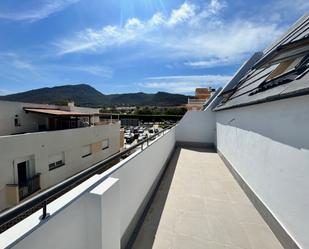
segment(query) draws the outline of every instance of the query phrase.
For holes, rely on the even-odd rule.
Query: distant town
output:
[[[33,98],[35,90],[31,92],[30,97],[28,92],[1,98],[10,100],[0,100],[1,122],[0,136],[5,136],[6,150],[0,151],[2,163],[7,162],[7,169],[11,163],[15,169],[2,172],[4,179],[13,179],[12,182],[2,182],[3,187],[0,193],[3,197],[0,206],[2,210],[15,205],[26,198],[58,183],[84,169],[110,156],[145,140],[150,136],[152,141],[160,131],[176,124],[188,110],[201,110],[215,91],[214,89],[198,88],[194,97],[189,97],[186,104],[175,106],[121,106],[96,108],[76,106],[74,102],[64,99],[60,102],[66,105],[28,103],[13,101],[13,99],[18,99]],[[51,172],[59,168],[62,173],[57,177],[50,177]],[[68,138],[74,135],[74,141]],[[31,146],[23,145],[27,141]],[[50,102],[47,97],[44,102]],[[41,95],[43,90],[38,90]],[[134,152],[132,151],[125,156]]]

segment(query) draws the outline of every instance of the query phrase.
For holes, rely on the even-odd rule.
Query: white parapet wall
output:
[[[15,233],[18,240],[18,235],[22,235],[22,240],[11,244],[10,247],[23,249],[28,248],[36,249],[45,248],[69,249],[67,248],[82,249],[88,248],[99,249],[105,248],[114,249],[120,249],[120,235],[119,226],[120,222],[119,207],[119,186],[118,179],[108,178],[105,181],[101,182],[102,177],[97,176],[83,183],[74,191],[65,195],[48,206],[48,210],[54,215],[47,220],[40,222],[40,210],[30,217],[18,224],[19,229],[13,228],[13,231],[9,231],[9,236],[5,240],[3,233],[0,237],[0,248],[4,248],[9,243],[8,239],[12,239]],[[78,196],[70,205],[65,206],[67,201],[72,200],[72,196]],[[87,191],[84,190],[91,186],[96,186]],[[26,234],[20,233],[23,231],[29,230]],[[32,226],[34,231],[30,230]],[[79,196],[83,191],[85,192]]]
[[[40,222],[39,218],[42,211],[40,210],[6,231],[0,235],[0,248],[5,248],[8,246],[12,248],[35,249],[55,249],[53,248],[64,249],[70,248],[79,249],[90,248],[94,249],[105,248],[117,248],[125,246],[142,212],[170,157],[174,150],[175,144],[175,127],[152,142],[143,150],[139,149],[133,154],[116,165],[99,175],[95,175],[75,188],[51,203],[47,206],[47,210],[50,216],[47,220]],[[110,232],[114,233],[109,236]],[[111,231],[108,231],[109,226]]]
[[[207,146],[215,144],[216,129],[215,114],[209,108],[205,111],[198,111],[194,110],[190,111],[187,111],[183,118],[180,120],[179,124],[176,128],[176,141],[181,144],[195,145],[202,146]]]
[[[0,209],[7,208],[7,184],[18,184],[18,180],[17,163],[31,158],[34,163],[35,172],[41,174],[40,179],[42,189],[46,188],[57,183],[78,172],[118,152],[120,148],[120,123],[89,127],[55,131],[31,133],[18,135],[0,136],[0,156],[1,160],[0,165]],[[63,153],[64,161],[64,165],[52,170],[49,169],[49,157],[55,155]],[[83,158],[83,146],[89,146],[92,154]],[[102,150],[101,143],[108,139],[108,148]]]
[[[160,138],[143,151],[130,160],[122,167],[118,170],[114,172],[111,176],[120,180],[120,197],[121,219],[121,223],[122,245],[126,244],[136,224],[136,220],[142,208],[146,204],[145,201],[149,198],[147,196],[149,192],[153,187],[157,180],[171,154],[174,150],[175,144],[175,128],[172,128],[168,133]]]
[[[308,235],[309,227],[309,197],[308,193],[309,187],[309,134],[308,130],[309,118],[309,107],[308,109],[309,96],[307,95],[302,97],[292,98],[279,101],[222,111],[217,112],[217,148],[254,192],[290,235],[302,248],[309,248],[309,239]]]

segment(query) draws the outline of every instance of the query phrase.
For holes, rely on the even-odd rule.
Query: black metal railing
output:
[[[117,153],[102,161],[97,163],[65,180],[60,183],[53,186],[45,190],[13,207],[1,213],[0,214],[0,233],[1,233],[11,227],[40,209],[42,209],[42,214],[41,219],[43,220],[48,217],[47,204],[51,202],[62,195],[97,173],[101,173],[116,160],[118,161],[126,155],[129,155],[135,150],[139,147],[143,150],[147,148],[150,141],[157,137],[162,135],[176,125],[172,125],[165,129],[157,133],[134,145],[129,148]],[[147,143],[147,147],[145,147],[145,143]]]
[[[40,190],[40,173],[39,173],[28,179],[27,180],[23,186],[19,186],[19,199],[22,200],[27,197],[31,195],[37,191]]]

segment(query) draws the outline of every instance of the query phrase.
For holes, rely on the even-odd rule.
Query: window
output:
[[[269,81],[295,69],[295,68],[303,58],[304,57],[300,57],[295,59],[295,58],[287,60],[284,61],[278,64],[278,65],[266,79],[266,81]]]
[[[102,150],[108,149],[109,147],[109,141],[110,140],[106,139],[102,141]]]
[[[92,154],[91,151],[91,145],[86,145],[82,147],[82,158],[84,158],[90,156]]]
[[[60,153],[49,156],[48,160],[49,166],[49,171],[50,171],[65,165],[64,154],[64,152]]]
[[[306,74],[309,72],[309,56],[307,57],[299,57],[295,59],[290,60],[290,61],[281,62],[273,72],[255,89],[249,93],[249,96],[251,96],[267,90],[275,87],[290,83],[301,78]]]
[[[14,121],[15,127],[17,127],[21,126],[19,117],[17,116],[19,115],[15,115]]]

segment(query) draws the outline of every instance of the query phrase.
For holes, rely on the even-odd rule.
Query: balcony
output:
[[[6,187],[6,195],[7,203],[9,207],[17,205],[20,201],[30,196],[41,189],[40,182],[40,173],[37,173],[32,177],[28,179],[22,185],[14,184],[7,184]]]
[[[188,98],[188,103],[186,105],[187,110],[202,110],[204,105],[205,105],[208,99],[200,99],[192,98]]]
[[[23,185],[24,186],[19,186],[19,199],[22,200],[27,197],[31,195],[37,191],[40,190],[40,175],[39,173],[28,179],[27,180]]]
[[[140,227],[132,247],[133,249],[146,248],[215,248],[274,249],[282,247],[268,226],[233,177],[217,153],[211,150],[197,148],[177,147],[175,151],[148,210]]]
[[[191,105],[204,105],[206,103],[207,99],[195,99],[189,98],[188,100],[188,104]]]

